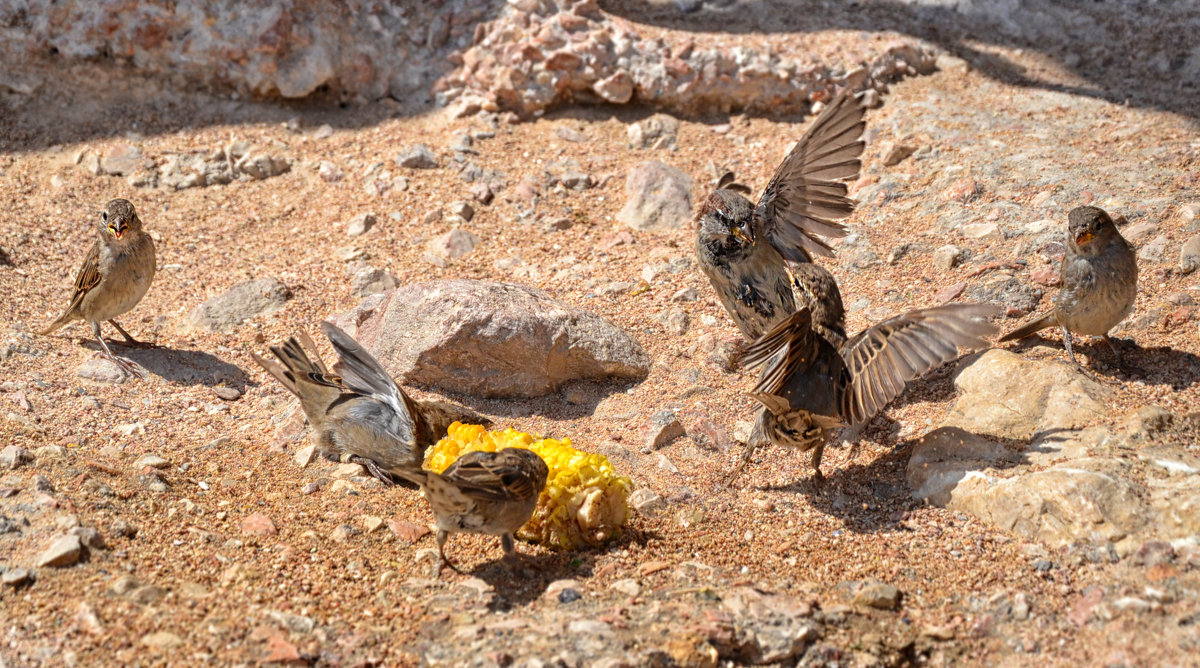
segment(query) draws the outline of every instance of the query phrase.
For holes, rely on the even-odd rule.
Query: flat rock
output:
[[[57,538],[40,555],[37,562],[37,566],[66,567],[79,562],[83,555],[83,545],[79,536],[68,534]]]
[[[472,252],[480,242],[479,236],[457,227],[429,241],[427,247],[429,252],[444,259],[451,260],[462,257]]]
[[[254,513],[245,517],[241,523],[241,533],[245,535],[258,536],[264,536],[274,534],[277,532],[276,526],[270,518],[261,513]]]
[[[670,230],[682,227],[691,221],[693,204],[692,196],[693,184],[691,177],[681,170],[658,161],[646,161],[632,168],[626,180],[626,204],[616,218],[636,230]]]
[[[1111,391],[1069,364],[1055,361],[1030,361],[1003,350],[990,350],[962,370],[954,381],[961,395],[941,425],[917,441],[907,467],[907,481],[915,497],[972,515],[1024,538],[1057,547],[1080,541],[1110,545],[1123,556],[1150,539],[1183,540],[1200,532],[1200,518],[1186,509],[1200,505],[1200,489],[1194,482],[1200,470],[1200,457],[1173,443],[1194,441],[1194,425],[1163,410],[1138,409],[1118,427],[1109,427]],[[1171,430],[1184,430],[1186,435],[1165,438]]]
[[[76,375],[81,378],[104,384],[122,384],[127,378],[127,374],[117,364],[106,358],[94,358],[85,362],[76,369]]]
[[[419,144],[409,147],[401,151],[394,159],[396,164],[401,167],[417,169],[429,169],[438,167],[438,163],[433,153],[429,147],[423,144]]]
[[[629,334],[598,316],[569,306],[536,289],[515,284],[460,280],[447,280],[408,285],[365,301],[357,310],[335,319],[403,382],[488,397],[535,397],[550,393],[573,380],[643,379],[649,371],[650,357]]]
[[[237,284],[222,294],[206,300],[190,312],[186,318],[187,324],[193,328],[211,332],[228,331],[245,321],[257,317],[270,315],[282,309],[291,294],[286,285],[274,278],[264,278],[245,281]]]
[[[934,265],[943,270],[950,270],[959,263],[963,255],[962,249],[954,245],[946,245],[939,248],[934,252],[932,257]]]
[[[33,461],[35,457],[25,448],[20,446],[10,445],[0,450],[0,469],[16,469],[25,464]]]

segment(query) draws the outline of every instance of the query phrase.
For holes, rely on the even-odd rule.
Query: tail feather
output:
[[[1020,339],[1031,335],[1041,330],[1056,324],[1053,309],[1032,321],[1002,336],[998,341],[1001,342]]]
[[[37,333],[41,336],[45,336],[51,334],[75,319],[75,315],[72,309],[68,309],[53,322],[44,329]]]

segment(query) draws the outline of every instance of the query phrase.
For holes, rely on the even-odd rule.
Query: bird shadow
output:
[[[620,539],[602,546],[566,551],[542,551],[536,554],[521,554],[519,564],[509,565],[501,559],[483,563],[469,571],[469,575],[479,578],[493,587],[495,594],[488,606],[492,612],[502,612],[529,605],[544,596],[550,584],[556,581],[571,579],[581,580],[594,577],[597,556],[634,544],[644,544],[659,537],[653,532],[627,527]],[[578,598],[564,590],[559,595],[559,603],[566,605]]]
[[[1121,354],[1122,363],[1118,364],[1112,352],[1102,340],[1085,337],[1074,336],[1072,346],[1077,358],[1086,355],[1087,363],[1080,366],[1097,378],[1101,376],[1124,382],[1137,381],[1149,384],[1170,386],[1174,390],[1179,391],[1195,386],[1200,379],[1200,357],[1192,353],[1167,346],[1143,347],[1131,339],[1111,337],[1113,344]],[[1018,341],[1011,349],[1015,353],[1041,345],[1063,349],[1061,339],[1044,337],[1039,334],[1035,334]]]
[[[552,417],[556,419],[571,420],[593,417],[600,403],[611,396],[620,394],[639,384],[641,380],[614,380],[601,381],[576,380],[565,384],[557,390],[539,397],[527,398],[489,398],[451,392],[437,387],[419,388],[441,394],[467,407],[485,414],[502,418],[523,418],[539,415]]]
[[[853,462],[832,469],[828,460],[823,467],[827,474],[822,482],[810,476],[780,485],[756,486],[757,490],[800,494],[816,510],[841,520],[845,530],[862,534],[902,530],[905,513],[935,501],[935,497],[949,494],[954,487],[973,472],[986,469],[1003,470],[1031,463],[1028,454],[1039,452],[1053,452],[1055,444],[1064,440],[1069,429],[1048,430],[1034,434],[1029,441],[1002,438],[953,427],[940,427],[923,435],[897,442],[890,450],[864,463]],[[909,475],[909,468],[914,466],[934,469],[926,475]],[[913,482],[925,483],[914,490]],[[914,450],[924,445],[920,454]]]
[[[245,392],[249,379],[248,375],[239,367],[207,352],[196,350],[185,350],[162,347],[145,348],[127,347],[117,343],[114,347],[113,353],[136,363],[148,372],[170,382],[188,386],[197,385],[211,386],[224,385]],[[94,349],[99,350],[99,346],[91,342]]]

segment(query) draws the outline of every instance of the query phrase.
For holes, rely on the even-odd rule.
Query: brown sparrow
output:
[[[1121,321],[1132,311],[1137,291],[1138,271],[1135,254],[1106,212],[1096,207],[1082,206],[1069,211],[1067,245],[1060,272],[1063,287],[1056,296],[1054,309],[1002,337],[1000,341],[1019,339],[1056,324],[1061,326],[1065,348],[1072,363],[1076,363],[1071,346],[1071,333],[1102,337],[1112,351],[1118,363],[1122,363],[1121,357],[1108,335],[1109,330]]]
[[[819,467],[823,450],[835,428],[846,426],[857,430],[902,392],[908,382],[957,357],[959,348],[981,348],[989,345],[987,338],[996,334],[998,329],[985,319],[1000,315],[1000,306],[977,304],[954,304],[912,311],[882,321],[849,339],[845,337],[840,295],[835,280],[822,268],[811,264],[799,266],[796,278],[809,303],[744,350],[740,362],[750,367],[771,363],[750,395],[765,407],[756,420],[743,459],[734,476],[744,468],[756,446],[768,442],[812,452],[814,479],[823,480]]]
[[[101,323],[106,321],[120,332],[128,345],[148,345],[136,340],[116,322],[115,318],[133,309],[148,291],[156,270],[155,247],[152,238],[145,233],[133,205],[125,199],[113,199],[106,204],[96,228],[98,238],[91,246],[75,279],[73,296],[65,311],[39,334],[48,335],[74,320],[83,320],[89,324],[106,357],[131,375],[143,375],[131,363],[114,355],[101,335]]]
[[[324,457],[337,461],[344,453],[352,461],[362,464],[373,475],[386,483],[393,483],[401,470],[421,468],[426,448],[445,435],[450,424],[456,421],[473,424],[490,425],[490,421],[465,408],[441,401],[416,402],[403,391],[374,357],[343,331],[329,322],[322,322],[320,326],[332,344],[339,358],[331,374],[316,352],[316,345],[306,333],[291,338],[283,345],[269,348],[283,366],[252,353],[253,359],[300,400],[302,409],[316,435],[317,447]],[[311,359],[304,349],[312,351]]]
[[[435,517],[439,553],[444,563],[457,572],[462,572],[445,557],[444,546],[450,534],[457,532],[500,536],[505,558],[516,556],[513,534],[531,518],[549,474],[548,467],[538,454],[523,448],[506,448],[495,452],[474,451],[461,456],[441,474],[419,468],[400,471],[399,475],[420,485]]]
[[[696,247],[699,263],[728,313],[748,340],[756,340],[796,311],[796,303],[787,265],[811,263],[813,255],[832,256],[834,251],[814,234],[834,238],[846,236],[848,230],[838,222],[854,211],[844,181],[858,177],[864,144],[861,137],[865,127],[863,104],[847,91],[825,109],[781,163],[755,206],[738,192],[748,193],[750,189],[730,182],[727,174],[699,209]]]

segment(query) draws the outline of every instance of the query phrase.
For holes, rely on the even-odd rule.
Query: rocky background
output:
[[[1199,450],[1200,233],[1197,16],[1188,3],[914,2],[513,2],[501,3],[10,3],[0,7],[0,274],[4,287],[0,393],[0,664],[621,665],[1190,665],[1200,648]],[[726,168],[759,189],[821,101],[845,85],[873,96],[856,214],[833,262],[854,331],[901,310],[965,298],[1005,304],[1007,329],[1050,304],[1067,210],[1088,202],[1112,211],[1139,252],[1142,279],[1135,313],[1115,331],[1127,365],[1118,368],[1103,345],[1077,347],[1094,378],[1068,366],[1057,334],[968,357],[915,384],[851,446],[826,453],[824,486],[809,482],[807,458],[768,449],[727,489],[751,415],[750,377],[728,365],[737,334],[693,261],[691,212]],[[522,544],[523,565],[505,566],[495,540],[455,536],[447,549],[469,576],[437,571],[428,509],[415,491],[381,487],[357,466],[315,460],[298,407],[248,356],[330,316],[355,333],[422,397],[449,396],[501,423],[605,454],[637,484],[628,532],[610,547],[565,553]],[[149,376],[131,380],[98,355],[79,325],[50,338],[31,334],[61,310],[102,202],[119,195],[133,200],[158,245],[159,273],[146,300],[121,323],[160,348],[122,351]]]

